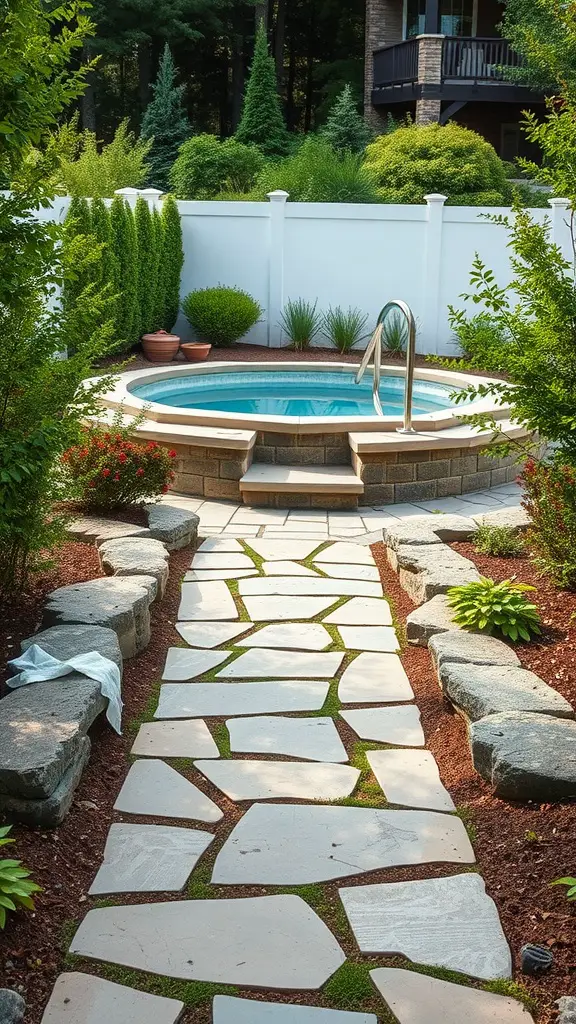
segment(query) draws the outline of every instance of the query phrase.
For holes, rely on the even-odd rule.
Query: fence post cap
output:
[[[139,190],[139,194],[143,196],[154,197],[159,197],[164,194],[163,190],[158,189],[150,187],[150,188],[143,189]]]
[[[438,193],[432,193],[424,196],[424,200],[429,204],[441,204],[445,203],[448,197],[442,194]]]
[[[276,190],[266,194],[270,202],[286,202],[289,196],[288,192],[281,190]]]
[[[570,204],[570,200],[563,198],[554,197],[548,199],[548,203],[553,207],[560,207],[565,209],[569,208]]]
[[[125,188],[116,189],[114,193],[116,195],[126,196],[131,195],[139,195],[140,190],[136,188],[130,187],[123,187]]]

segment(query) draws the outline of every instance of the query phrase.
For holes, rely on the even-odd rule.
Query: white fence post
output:
[[[443,210],[447,197],[441,194],[430,194],[423,197],[427,204],[427,226],[424,259],[424,278],[423,282],[424,300],[424,312],[423,319],[426,329],[423,352],[438,353],[438,334],[442,249],[443,223]]]
[[[267,326],[267,347],[280,347],[281,341],[281,329],[279,322],[284,303],[284,240],[286,204],[289,194],[281,189],[267,194],[270,204],[269,259],[268,321]]]
[[[572,234],[571,215],[568,211],[570,210],[570,204],[569,200],[561,198],[552,198],[547,201],[552,209],[551,220],[552,218],[552,240],[560,249],[565,259],[574,265],[574,250]]]
[[[137,199],[140,193],[139,189],[130,187],[127,187],[116,190],[114,194],[123,198],[134,211]]]
[[[147,201],[149,208],[151,212],[160,206],[159,202],[160,198],[163,194],[162,190],[151,188],[148,188],[139,190],[139,195]]]

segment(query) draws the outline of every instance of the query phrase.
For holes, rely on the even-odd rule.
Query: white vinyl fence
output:
[[[429,195],[423,205],[380,205],[289,203],[285,192],[275,192],[263,203],[180,201],[185,257],[181,287],[182,298],[190,290],[220,284],[243,288],[259,301],[264,315],[244,341],[275,348],[284,343],[278,322],[285,300],[301,298],[317,302],[319,311],[331,306],[358,307],[370,317],[366,328],[372,328],[383,305],[391,298],[404,299],[412,308],[418,324],[418,350],[423,353],[451,354],[455,351],[448,322],[448,305],[477,310],[459,297],[470,290],[469,279],[474,253],[478,253],[503,287],[509,284],[512,276],[505,228],[486,219],[486,215],[511,214],[510,209],[445,206],[445,196]],[[552,237],[570,261],[573,257],[567,200],[550,199],[550,210],[535,209],[530,212],[536,221],[550,220]],[[131,204],[142,194],[152,206],[162,202],[158,190],[119,190]],[[184,338],[190,336],[190,327],[181,313],[175,328]],[[64,216],[69,201],[60,198],[54,205],[58,219]]]

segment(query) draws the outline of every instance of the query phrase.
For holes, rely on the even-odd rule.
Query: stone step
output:
[[[360,495],[364,491],[363,483],[350,466],[306,466],[254,463],[240,480],[240,490],[243,496],[248,492],[252,494],[262,492],[325,494]]]

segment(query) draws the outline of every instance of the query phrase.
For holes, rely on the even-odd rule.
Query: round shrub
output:
[[[246,192],[251,188],[257,175],[263,166],[264,158],[256,147],[240,143],[233,138],[221,142],[215,135],[203,134],[189,139],[180,147],[179,154],[170,171],[170,184],[175,197],[184,200],[209,200],[223,191]]]
[[[262,310],[258,302],[247,293],[239,289],[220,286],[198,290],[189,293],[182,302],[183,311],[191,326],[204,339],[218,346],[228,346],[246,334],[262,315]]]
[[[443,126],[436,124],[405,126],[390,134],[380,136],[367,147],[365,166],[376,175],[382,200],[388,203],[421,203],[428,193],[441,193],[447,196],[449,205],[505,205],[511,200],[511,192],[503,163],[492,146],[475,132],[454,123]]]
[[[87,429],[81,443],[70,448],[63,453],[62,461],[70,483],[72,495],[78,498],[87,510],[105,510],[138,503],[156,498],[162,493],[166,493],[173,478],[172,465],[177,453],[153,442],[139,442],[132,439],[128,429],[114,424],[109,432],[97,427]]]

